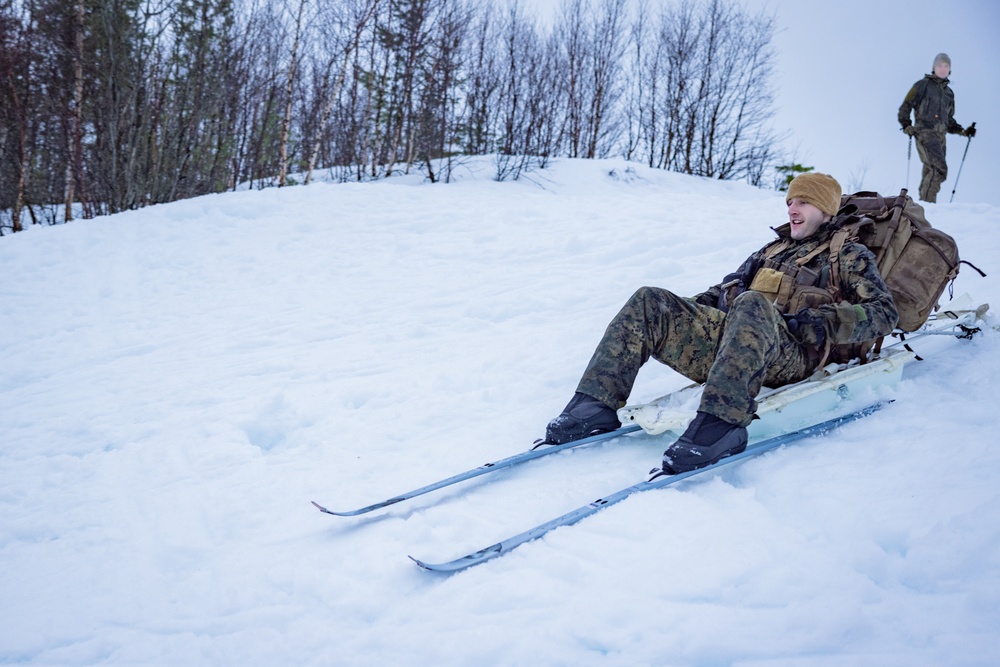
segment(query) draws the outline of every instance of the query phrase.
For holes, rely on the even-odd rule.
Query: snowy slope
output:
[[[346,510],[524,449],[565,404],[606,323],[635,288],[649,283],[692,295],[733,269],[785,219],[781,194],[650,170],[620,161],[564,161],[519,183],[493,183],[488,163],[472,163],[456,184],[428,185],[411,176],[372,184],[332,184],[217,195],[0,238],[0,332],[0,663],[54,664],[411,665],[982,665],[1000,662],[994,635],[1000,624],[1000,450],[996,446],[1000,333],[991,329],[974,341],[931,341],[918,348],[928,359],[908,370],[893,405],[866,420],[673,489],[644,494],[478,568],[446,578],[418,570],[405,555],[441,560],[487,545],[641,478],[662,453],[634,442],[571,451],[355,520],[322,516],[309,500]],[[955,289],[1000,308],[1000,208],[977,204],[928,205],[928,218],[956,237],[965,256],[990,275],[963,270]],[[632,398],[645,401],[688,382],[655,363],[644,369]]]

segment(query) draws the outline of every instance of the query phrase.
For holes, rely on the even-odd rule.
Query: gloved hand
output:
[[[738,273],[730,273],[724,277],[721,285],[721,289],[715,307],[727,313],[733,299],[744,291],[744,287],[741,278],[742,274]]]
[[[910,125],[903,128],[902,127],[902,131],[908,136],[913,137],[917,135],[917,129],[914,125]]]
[[[807,308],[804,308],[794,315],[784,315],[788,329],[792,336],[801,343],[822,348],[826,340],[825,319],[814,311]]]
[[[971,138],[975,136],[976,134],[975,122],[967,128],[962,132],[962,136],[970,137]]]

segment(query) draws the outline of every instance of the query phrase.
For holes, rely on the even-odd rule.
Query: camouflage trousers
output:
[[[935,202],[942,183],[947,177],[946,148],[946,133],[933,130],[920,130],[916,138],[916,144],[919,156],[923,165],[919,194],[920,199],[927,202]]]
[[[576,390],[591,396],[614,408],[624,407],[641,367],[652,357],[694,381],[706,384],[699,409],[730,423],[748,425],[758,407],[755,399],[762,386],[775,387],[805,379],[814,369],[815,362],[792,336],[777,309],[760,292],[746,291],[734,300],[728,312],[701,305],[663,289],[643,287],[634,294],[609,325]]]

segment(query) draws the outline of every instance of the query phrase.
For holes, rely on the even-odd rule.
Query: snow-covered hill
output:
[[[1000,662],[994,631],[1000,624],[1000,450],[996,445],[1000,334],[993,329],[972,341],[932,341],[916,347],[927,359],[909,368],[893,405],[868,419],[669,490],[645,494],[470,571],[444,578],[417,569],[406,554],[441,560],[481,547],[641,478],[663,452],[632,441],[572,451],[355,520],[322,516],[308,501],[350,508],[525,449],[566,402],[606,323],[635,288],[651,283],[690,295],[717,281],[767,240],[786,214],[781,194],[650,170],[620,161],[565,161],[516,183],[491,182],[488,162],[473,163],[456,184],[429,186],[410,176],[371,184],[328,184],[211,196],[0,238],[0,576],[0,662],[37,664],[280,665],[985,665]],[[928,205],[928,218],[957,238],[963,255],[990,275],[962,271],[955,290],[1000,309],[1000,209],[985,204]],[[644,369],[632,398],[647,400],[688,382],[655,362]]]

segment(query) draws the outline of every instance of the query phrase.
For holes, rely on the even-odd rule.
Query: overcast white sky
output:
[[[752,10],[763,9],[776,15],[778,30],[773,43],[778,51],[776,85],[776,127],[788,132],[787,149],[798,162],[835,175],[847,190],[853,185],[892,194],[907,185],[907,137],[901,133],[895,115],[909,87],[930,70],[934,55],[944,50],[953,60],[952,87],[956,95],[956,120],[964,126],[977,121],[977,136],[972,140],[957,185],[955,201],[1000,204],[1000,184],[994,159],[1000,152],[1000,1],[986,0],[743,0],[743,6]],[[949,200],[968,139],[949,134],[948,151],[949,175],[938,198],[939,204]],[[915,195],[920,182],[920,163],[914,146],[909,172],[909,189]],[[561,0],[526,0],[527,6],[537,6],[540,19],[555,11]]]
[[[994,0],[909,0],[905,2],[877,0],[748,0],[745,6],[765,8],[776,13],[779,29],[774,42],[778,51],[777,118],[779,127],[790,130],[789,146],[803,163],[834,174],[846,188],[864,173],[864,187],[889,193],[907,184],[907,138],[899,130],[896,113],[908,88],[930,70],[934,56],[942,50],[951,56],[953,68],[951,79],[956,98],[956,120],[964,126],[977,122],[977,135],[973,140],[949,134],[948,147],[949,176],[938,198],[939,204],[949,200],[967,143],[969,148],[955,194],[955,201],[1000,204],[1000,186],[995,159],[1000,150],[1000,4]],[[914,147],[909,176],[910,191],[917,193],[920,177],[920,163]]]

